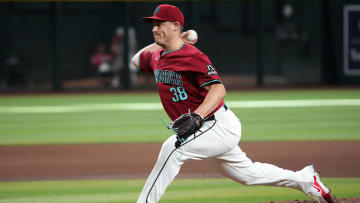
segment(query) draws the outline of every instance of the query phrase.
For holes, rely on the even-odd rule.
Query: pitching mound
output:
[[[318,203],[317,201],[313,200],[291,200],[289,201],[278,201],[264,202],[267,203]],[[360,198],[346,198],[342,199],[337,199],[338,203],[358,203],[360,202]]]
[[[137,143],[139,144],[89,144],[57,145],[17,146],[0,146],[0,181],[35,180],[74,179],[135,178],[146,178],[150,172],[156,160],[161,147],[161,143],[146,144]],[[353,160],[360,160],[359,141],[352,141],[342,142],[256,142],[240,143],[240,146],[252,160],[267,163],[271,163],[283,168],[294,170],[298,170],[307,165],[314,164],[319,171],[322,177],[360,177],[360,162]],[[195,161],[191,160],[184,164],[178,177],[222,177],[212,166],[205,161]]]

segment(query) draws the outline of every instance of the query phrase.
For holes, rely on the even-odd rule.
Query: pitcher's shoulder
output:
[[[208,58],[208,56],[196,47],[192,45],[188,44],[186,44],[186,49],[183,51],[185,51],[187,55],[189,55],[193,57],[203,57]]]

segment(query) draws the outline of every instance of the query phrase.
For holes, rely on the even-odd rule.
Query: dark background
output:
[[[90,62],[91,55],[95,53],[98,44],[103,41],[108,47],[117,27],[132,27],[136,30],[137,50],[153,42],[150,24],[146,24],[141,21],[141,16],[151,16],[157,5],[161,3],[169,3],[177,6],[183,11],[185,18],[185,30],[194,29],[199,35],[198,48],[208,55],[224,80],[228,81],[229,86],[236,88],[247,86],[315,86],[326,85],[335,86],[360,84],[360,75],[345,75],[343,65],[343,8],[347,5],[354,5],[358,1],[340,0],[249,0],[245,1],[195,1],[151,2],[147,1],[123,2],[16,2],[0,3],[0,48],[0,92],[22,90],[39,90],[104,89],[141,89],[153,87],[151,79],[128,70],[121,72],[121,85],[116,87],[103,87],[98,81],[99,75],[95,67]],[[9,84],[9,71],[5,61],[16,52],[21,62],[15,82]],[[128,85],[131,73],[137,76],[132,85]],[[284,13],[284,8],[292,8],[292,14],[287,16]]]

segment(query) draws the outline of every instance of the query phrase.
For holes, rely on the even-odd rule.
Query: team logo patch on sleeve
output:
[[[214,67],[212,67],[209,63],[207,66],[208,72],[209,77],[211,75],[217,75],[217,72]]]

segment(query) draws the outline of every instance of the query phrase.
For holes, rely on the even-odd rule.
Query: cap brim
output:
[[[147,23],[152,23],[153,21],[154,20],[165,21],[167,20],[154,16],[150,16],[152,17],[143,17],[142,20]]]

